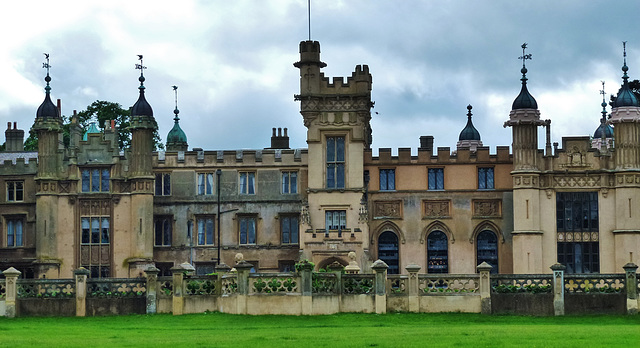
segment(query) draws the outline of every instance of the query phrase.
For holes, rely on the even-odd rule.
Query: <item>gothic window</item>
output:
[[[256,216],[241,216],[238,223],[239,229],[239,239],[241,245],[256,244]]]
[[[490,167],[488,168],[478,168],[478,189],[494,189],[494,168]]]
[[[240,172],[239,175],[239,182],[240,194],[246,194],[251,195],[255,194],[255,177],[256,173],[254,172]]]
[[[24,246],[23,231],[24,219],[20,217],[9,217],[5,219],[6,223],[6,247],[20,247]]]
[[[24,181],[7,181],[6,184],[7,191],[6,192],[6,198],[8,202],[19,202],[24,200]]]
[[[380,190],[395,190],[395,169],[380,169]]]
[[[444,188],[444,168],[429,168],[428,171],[428,190],[443,190]]]
[[[214,173],[197,173],[197,195],[212,195],[214,191],[213,187],[214,181]]]
[[[484,262],[492,266],[491,273],[498,273],[498,242],[496,234],[492,231],[488,230],[483,230],[478,234],[477,239],[476,248],[477,246],[477,255],[476,266]]]
[[[330,189],[341,188],[345,188],[345,137],[327,137],[326,166],[326,187]]]
[[[329,210],[325,212],[325,226],[326,230],[342,230],[346,229],[346,210]]]
[[[167,246],[171,246],[172,240],[172,224],[173,220],[172,216],[156,216],[154,219],[154,245],[162,247]]]
[[[281,235],[281,240],[282,244],[299,244],[299,219],[298,215],[280,215]]]
[[[215,216],[201,216],[197,218],[197,245],[214,245],[214,233],[215,229],[214,224],[215,220]]]
[[[379,236],[378,241],[378,258],[386,263],[389,267],[387,270],[388,274],[399,274],[399,263],[398,238],[395,233],[389,231],[385,231]]]
[[[171,195],[171,175],[168,173],[155,173],[155,196],[167,196]]]
[[[556,192],[557,241],[557,256],[558,262],[566,266],[566,273],[599,273],[599,233],[598,198],[597,192]]]
[[[282,172],[282,193],[285,194],[296,194],[297,192],[297,172],[293,171],[284,171],[286,172]]]
[[[437,230],[430,233],[427,238],[427,254],[428,262],[427,273],[448,273],[448,238],[444,232]]]
[[[81,170],[81,186],[82,192],[109,192],[110,186],[110,170],[107,168],[99,169],[101,168],[86,168]]]

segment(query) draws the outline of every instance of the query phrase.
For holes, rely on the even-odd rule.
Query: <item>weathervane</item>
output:
[[[525,54],[525,51],[527,47],[527,43],[523,43],[521,46],[523,51],[523,55],[517,58],[523,61],[523,69],[525,66],[525,61],[528,60],[532,59],[532,54]]]
[[[600,94],[603,95],[603,103],[605,100],[605,81],[602,81],[601,79],[602,89],[600,90]]]
[[[143,70],[146,69],[147,69],[147,67],[143,65],[143,55],[138,55],[138,59],[140,62],[140,64],[135,63],[135,69],[141,70],[141,75],[143,75]]]
[[[176,85],[172,86],[173,89],[175,94],[175,108],[174,112],[175,116],[174,120],[177,122],[179,120],[178,115],[179,114],[177,98],[177,92],[178,86],[174,86]]]
[[[44,54],[46,61],[43,65],[42,67],[46,69],[47,71],[47,75],[49,75],[49,70],[51,66],[50,67],[49,60],[49,56],[51,56],[47,53],[44,53]]]

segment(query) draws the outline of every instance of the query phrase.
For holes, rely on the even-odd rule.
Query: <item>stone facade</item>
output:
[[[308,149],[289,149],[288,131],[274,130],[269,148],[250,150],[186,150],[186,135],[181,133],[166,151],[152,150],[153,112],[144,98],[143,76],[132,119],[132,147],[123,152],[118,148],[115,125],[108,123],[100,133],[89,133],[84,141],[76,118],[72,118],[70,146],[61,146],[60,106],[51,104],[48,78],[45,100],[32,127],[39,135],[39,152],[23,152],[18,145],[23,134],[14,125],[7,130],[7,151],[1,153],[0,176],[0,269],[17,268],[23,277],[70,278],[75,268],[86,267],[90,277],[137,277],[154,264],[162,277],[178,264],[191,263],[199,274],[211,273],[219,263],[233,265],[237,252],[257,271],[291,271],[295,262],[307,259],[321,269],[331,264],[355,262],[364,273],[372,273],[371,264],[379,258],[389,264],[388,274],[401,273],[412,263],[429,273],[476,273],[476,266],[484,261],[497,273],[550,273],[550,266],[559,262],[566,264],[569,272],[615,272],[628,262],[640,263],[640,219],[638,201],[640,195],[639,106],[615,104],[608,122],[614,126],[615,140],[593,149],[591,137],[564,138],[560,148],[547,142],[544,151],[538,148],[538,126],[550,128],[550,120],[542,120],[533,97],[527,92],[523,67],[523,88],[505,125],[513,129],[513,154],[507,146],[499,146],[493,155],[474,132],[473,143],[463,138],[454,148],[433,148],[433,137],[422,137],[416,156],[406,147],[393,152],[383,147],[375,157],[371,148],[372,76],[367,65],[358,65],[350,77],[329,79],[323,75],[319,42],[303,41],[300,45],[300,60],[293,65],[300,70],[300,90],[296,97],[307,133]],[[175,133],[180,132],[176,111]],[[468,126],[472,128],[469,105]]]

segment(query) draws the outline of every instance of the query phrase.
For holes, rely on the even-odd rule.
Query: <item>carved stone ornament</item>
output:
[[[558,187],[563,188],[567,187],[574,188],[586,188],[597,187],[601,185],[601,176],[562,176],[560,177],[553,177],[553,183],[554,187]]]
[[[501,200],[473,200],[473,217],[501,217]]]
[[[384,217],[385,218],[402,218],[402,201],[375,201],[374,204],[374,216],[378,218]]]
[[[428,200],[423,202],[424,208],[424,217],[450,217],[450,200]]]

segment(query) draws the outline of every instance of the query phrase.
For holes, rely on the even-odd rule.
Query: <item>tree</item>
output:
[[[118,144],[120,149],[125,149],[130,147],[131,140],[130,121],[130,110],[123,109],[119,103],[104,101],[97,100],[91,104],[84,110],[77,114],[79,123],[83,130],[87,130],[92,122],[97,122],[97,126],[104,131],[105,122],[109,122],[113,119],[118,130]],[[29,136],[25,142],[25,151],[37,151],[38,147],[37,134],[30,130]],[[68,146],[70,142],[70,126],[71,118],[62,115],[63,123],[63,138],[65,146]],[[153,140],[156,149],[165,149],[157,130],[153,132]]]

